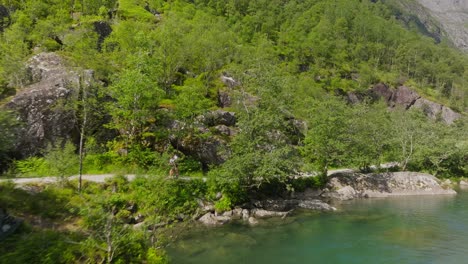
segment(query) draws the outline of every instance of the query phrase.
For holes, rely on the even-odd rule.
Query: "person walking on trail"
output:
[[[179,173],[177,165],[177,161],[179,157],[175,154],[169,161],[169,163],[172,167],[170,171],[170,176],[173,177],[177,178],[179,175]]]

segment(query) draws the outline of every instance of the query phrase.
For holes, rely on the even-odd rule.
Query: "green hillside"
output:
[[[71,218],[86,215],[86,228],[104,228],[106,216],[92,211],[102,207],[109,215],[129,201],[142,202],[147,213],[153,204],[175,206],[166,212],[158,211],[152,220],[171,219],[184,212],[195,213],[192,189],[213,199],[219,191],[224,197],[215,204],[222,211],[243,202],[253,193],[270,191],[271,186],[288,191],[305,187],[292,184],[289,176],[302,172],[317,173],[321,176],[303,185],[324,185],[328,169],[349,167],[369,171],[373,165],[397,161],[402,170],[425,171],[440,177],[462,177],[468,174],[467,110],[468,106],[468,56],[445,42],[437,43],[418,27],[401,20],[397,9],[381,1],[359,0],[185,0],[166,1],[158,0],[32,0],[14,1],[0,0],[0,101],[4,106],[0,112],[0,171],[11,177],[64,176],[78,174],[80,155],[83,159],[83,173],[133,173],[165,177],[171,168],[168,160],[176,153],[180,158],[178,168],[182,176],[210,178],[206,187],[150,182],[117,183],[123,188],[113,194],[111,185],[103,186],[103,193],[114,200],[109,204],[98,196],[98,186],[84,196],[68,202],[76,207],[86,203],[89,212],[71,213]],[[30,129],[17,112],[8,110],[8,103],[34,83],[34,77],[25,66],[33,56],[44,52],[56,54],[64,59],[66,67],[83,76],[84,70],[93,69],[93,82],[86,88],[76,87],[76,99],[62,104],[58,103],[43,111],[71,111],[76,126],[67,137],[58,139],[28,153],[18,151],[19,134]],[[405,110],[403,105],[390,105],[368,91],[379,83],[393,90],[405,85],[442,109],[451,109],[458,115],[455,123],[444,122],[441,110],[428,119],[429,106]],[[128,235],[139,247],[129,249],[108,262],[127,263],[133,258],[138,262],[156,257],[159,252],[139,243],[147,238]],[[105,260],[105,253],[78,255],[74,252],[57,262]],[[103,239],[100,234],[87,241],[101,253]],[[152,187],[165,195],[161,200],[147,201]],[[101,222],[99,227],[91,226],[93,216]],[[360,102],[350,102],[350,96],[357,96]],[[60,190],[52,189],[52,196],[61,195]],[[82,233],[72,241],[84,240]],[[171,200],[173,195],[180,195],[180,200]],[[84,143],[80,152],[80,136]]]

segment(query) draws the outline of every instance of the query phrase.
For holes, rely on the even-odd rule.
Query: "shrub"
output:
[[[16,170],[20,175],[25,176],[31,177],[36,176],[46,176],[49,171],[49,168],[47,163],[45,159],[40,157],[31,157],[24,160],[19,160],[14,162],[14,167],[15,165]]]

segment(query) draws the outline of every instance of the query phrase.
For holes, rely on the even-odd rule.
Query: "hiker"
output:
[[[172,167],[170,171],[170,176],[173,177],[177,178],[179,175],[179,173],[177,165],[177,161],[179,157],[175,154],[169,161],[169,163]]]

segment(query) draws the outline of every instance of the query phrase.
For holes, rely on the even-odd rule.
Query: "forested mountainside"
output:
[[[306,164],[317,162],[323,156],[316,151],[333,152],[342,157],[326,161],[327,166],[367,166],[388,160],[406,160],[405,147],[398,143],[395,122],[410,124],[397,119],[420,120],[399,113],[398,108],[418,108],[431,118],[420,121],[429,128],[421,129],[422,134],[444,122],[450,124],[461,118],[467,107],[467,57],[461,52],[425,36],[400,19],[394,5],[378,1],[186,1],[1,1],[0,81],[3,104],[2,167],[16,173],[49,173],[52,165],[46,162],[47,154],[61,149],[70,141],[72,151],[79,146],[80,136],[84,145],[85,172],[105,172],[120,168],[145,171],[164,167],[166,156],[175,152],[183,155],[187,171],[208,171],[211,166],[242,164],[246,169],[243,173],[267,175],[297,170]],[[313,146],[331,132],[347,137],[332,150],[329,146]],[[364,150],[357,147],[373,136],[366,133],[379,134],[374,150]],[[440,166],[426,160],[418,160],[417,167],[428,169]],[[448,126],[440,125],[441,130],[457,130],[457,125]],[[361,122],[377,125],[372,133],[367,129],[369,125]],[[379,101],[394,109],[389,112]],[[273,168],[276,161],[279,171],[262,167]],[[364,159],[356,162],[356,155]],[[348,124],[339,125],[338,119]]]
[[[468,57],[440,35],[439,40],[416,20],[406,19],[411,10],[404,10],[389,1],[353,0],[190,0],[163,1],[159,0],[0,0],[0,169],[6,177],[66,176],[75,174],[132,173],[149,175],[129,182],[121,176],[101,185],[85,182],[78,191],[75,184],[17,189],[7,184],[0,184],[0,206],[38,225],[27,227],[0,250],[2,258],[20,263],[129,262],[165,263],[161,248],[165,243],[163,227],[179,221],[188,221],[198,215],[201,200],[211,202],[217,212],[223,212],[248,200],[251,195],[291,192],[326,183],[328,170],[347,167],[367,171],[386,162],[398,162],[399,169],[430,172],[439,177],[462,177],[468,174],[468,124],[467,119]],[[168,162],[175,154],[179,157],[176,167],[181,175],[194,180],[165,180],[174,165]],[[291,175],[321,175],[291,182]],[[143,220],[145,229],[128,227]],[[209,180],[205,183],[196,177],[202,175]]]

